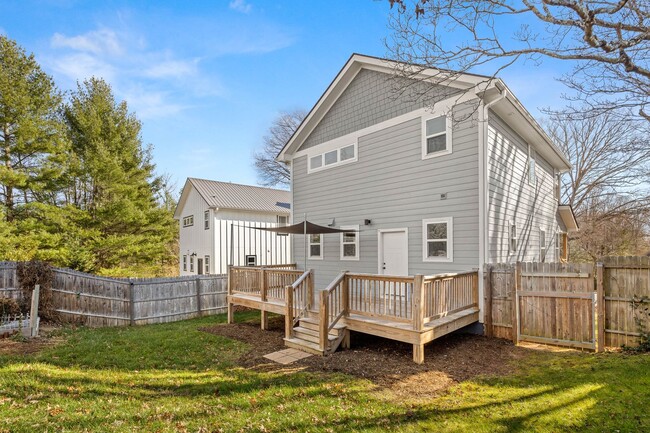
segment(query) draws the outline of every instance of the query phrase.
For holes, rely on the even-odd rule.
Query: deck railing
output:
[[[280,301],[284,300],[285,292],[284,288],[288,285],[292,284],[303,272],[295,269],[295,264],[287,265],[274,265],[255,267],[239,267],[231,266],[229,269],[229,294],[244,294],[259,297],[264,301],[270,300]]]
[[[321,292],[319,316],[319,338],[321,351],[327,349],[329,333],[348,310],[349,292],[348,291],[346,272],[342,272],[335,280],[331,282],[329,286]]]
[[[286,338],[293,338],[293,330],[296,323],[301,317],[305,317],[313,304],[314,280],[313,270],[306,271],[294,282],[285,286],[285,294],[284,298],[285,304],[285,334]]]
[[[381,275],[347,273],[346,278],[349,295],[349,303],[348,308],[349,312],[358,315],[375,317],[398,321],[411,321],[413,308],[411,302],[413,297],[414,277],[391,276]]]
[[[424,277],[424,281],[423,308],[424,312],[423,320],[425,323],[457,312],[472,306],[478,307],[478,271],[449,274],[443,274]]]

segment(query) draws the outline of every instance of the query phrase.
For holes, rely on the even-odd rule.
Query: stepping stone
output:
[[[268,359],[275,362],[285,365],[287,365],[299,360],[312,356],[311,354],[292,348],[282,350],[265,355],[264,354],[264,358]]]

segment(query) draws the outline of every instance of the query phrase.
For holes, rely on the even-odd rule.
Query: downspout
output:
[[[479,261],[479,290],[482,295],[484,292],[484,281],[483,276],[484,266],[487,262],[488,258],[489,244],[489,197],[488,146],[488,128],[489,108],[506,98],[509,93],[505,87],[501,91],[500,97],[488,103],[483,105],[479,114],[482,121],[481,129],[479,129],[480,139],[480,152],[479,156],[480,164],[479,170],[481,179],[479,183],[480,187],[479,196],[479,204],[480,226],[479,231],[483,233],[480,237]],[[483,296],[479,296],[479,321],[485,322],[483,315],[484,313]]]

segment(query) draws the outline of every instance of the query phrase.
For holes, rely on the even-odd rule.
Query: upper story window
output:
[[[204,213],[204,229],[207,230],[210,228],[210,211],[208,210],[207,209]]]
[[[529,144],[528,151],[528,181],[529,185],[536,185],[537,181],[536,170],[535,152]]]
[[[183,217],[183,227],[186,227],[193,226],[194,221],[193,216],[192,214],[191,216],[189,216]]]
[[[345,233],[341,233],[341,241],[340,260],[359,260],[359,236],[358,232],[359,226],[355,225],[356,226],[341,226],[340,229],[345,230],[354,230],[354,232]]]
[[[308,172],[312,172],[337,166],[352,162],[357,161],[357,144],[353,143],[315,155],[310,155]]]
[[[449,218],[427,219],[423,220],[423,260],[431,262],[436,261],[440,261],[449,262],[453,261],[453,220],[450,216]]]
[[[318,234],[310,234],[309,237],[309,259],[323,259],[322,242],[322,235]]]
[[[423,117],[422,134],[423,138],[422,147],[422,158],[424,159],[448,154],[452,152],[451,129],[451,119],[444,115],[427,119]]]

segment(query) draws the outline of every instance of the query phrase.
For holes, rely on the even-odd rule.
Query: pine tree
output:
[[[63,168],[65,142],[58,111],[61,101],[61,96],[52,79],[40,67],[32,54],[28,55],[12,40],[4,36],[0,36],[0,200],[4,209],[3,214],[5,221],[14,221],[18,205],[39,201],[56,201],[58,184]]]

